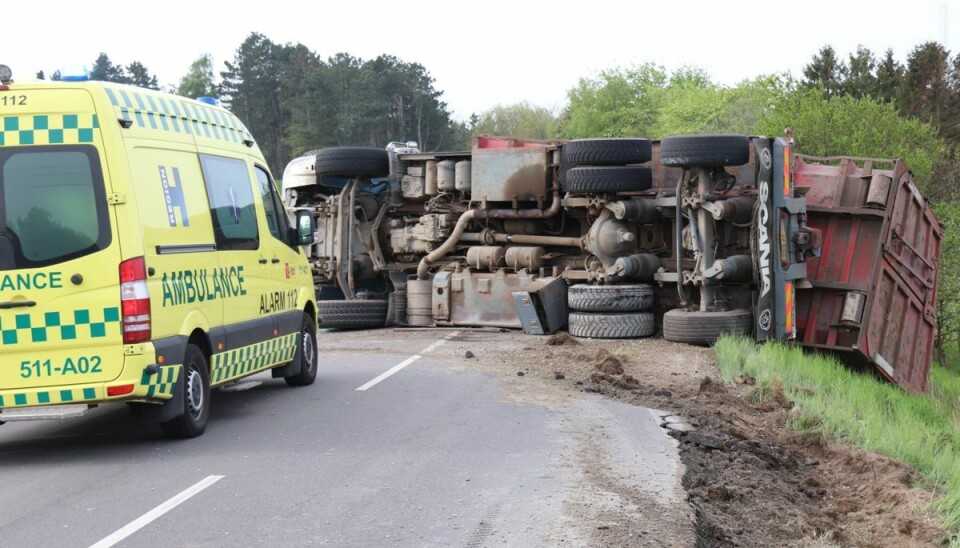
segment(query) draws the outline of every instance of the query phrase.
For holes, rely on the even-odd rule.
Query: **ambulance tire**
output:
[[[386,149],[358,147],[333,147],[315,151],[314,155],[316,162],[315,166],[317,176],[333,176],[352,177],[356,176],[377,177],[386,177],[390,174],[389,161],[389,156]]]
[[[316,331],[313,321],[310,316],[305,314],[303,320],[297,347],[293,362],[299,362],[299,372],[293,376],[283,377],[288,386],[307,386],[314,383],[317,373],[318,365]]]
[[[177,389],[181,391],[183,403],[183,413],[179,416],[160,425],[167,436],[178,438],[192,438],[203,434],[208,422],[210,414],[210,390],[207,360],[201,349],[193,344],[189,344],[186,348],[182,370]]]
[[[660,161],[663,166],[684,168],[699,167],[738,166],[748,163],[750,151],[750,141],[748,137],[737,135],[683,135],[663,138],[660,145]]]
[[[388,304],[386,300],[326,300],[317,302],[319,322],[319,328],[367,329],[384,327],[386,323]]]
[[[743,309],[715,312],[689,311],[682,309],[674,309],[665,313],[663,319],[663,336],[668,341],[707,346],[714,344],[718,338],[725,334],[738,334],[749,335],[753,328],[753,316],[750,310]]]

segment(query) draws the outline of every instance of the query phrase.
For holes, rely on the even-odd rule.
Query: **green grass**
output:
[[[777,343],[762,345],[741,337],[723,337],[715,345],[723,380],[733,384],[743,373],[755,377],[757,387],[773,386],[781,382],[786,396],[797,404],[793,416],[793,426],[802,431],[814,431],[888,456],[903,462],[920,472],[933,487],[944,494],[933,508],[943,517],[945,527],[954,532],[960,530],[960,377],[955,366],[948,368],[934,364],[928,394],[910,394],[870,375],[848,369],[833,358]],[[960,539],[955,534],[951,546],[960,547]]]

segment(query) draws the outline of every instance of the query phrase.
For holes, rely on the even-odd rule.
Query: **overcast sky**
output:
[[[796,75],[822,45],[830,43],[844,56],[861,43],[878,53],[891,47],[901,62],[915,45],[927,40],[945,41],[951,51],[960,50],[960,0],[860,1],[753,2],[724,0],[529,2],[516,0],[389,2],[371,1],[257,2],[169,1],[137,3],[108,1],[10,1],[4,2],[0,30],[0,63],[10,65],[16,78],[25,79],[71,65],[91,64],[100,52],[106,52],[114,63],[142,62],[164,84],[177,84],[193,59],[207,52],[213,56],[218,72],[250,33],[258,31],[277,43],[300,42],[324,58],[341,51],[367,59],[385,52],[426,67],[457,119],[498,105],[524,100],[558,110],[565,104],[566,93],[581,77],[595,75],[601,69],[653,61],[672,69],[688,64],[706,69],[718,82],[728,85],[764,73],[791,71]]]

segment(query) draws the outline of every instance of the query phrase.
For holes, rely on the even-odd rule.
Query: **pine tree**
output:
[[[128,75],[125,82],[138,87],[155,90],[160,90],[156,76],[151,75],[145,66],[138,61],[134,61],[127,66],[127,71]]]
[[[835,50],[829,44],[820,49],[819,53],[814,55],[811,63],[805,66],[803,70],[804,79],[802,83],[808,87],[821,87],[825,98],[840,95],[843,91],[843,83],[846,78],[848,70],[845,64],[838,60]]]
[[[121,83],[130,83],[122,66],[113,64],[110,60],[107,54],[102,52],[95,61],[92,69],[89,74],[89,79],[94,80]]]

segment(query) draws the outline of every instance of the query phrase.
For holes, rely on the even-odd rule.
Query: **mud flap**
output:
[[[538,279],[528,285],[521,291],[516,291],[512,294],[524,332],[535,335],[542,335],[554,333],[566,325],[568,316],[567,303],[567,286],[566,281],[560,278],[551,277]]]
[[[797,245],[806,210],[806,199],[794,197],[794,185],[791,172],[791,144],[783,138],[772,139],[758,138],[753,140],[755,147],[757,167],[758,209],[755,217],[756,229],[754,245],[758,288],[754,303],[755,334],[758,341],[789,339],[796,338],[796,299],[797,281],[806,278],[806,265],[803,261],[803,252]]]
[[[173,388],[172,398],[160,405],[150,404],[143,404],[141,408],[142,415],[145,420],[152,423],[160,423],[169,421],[183,414],[184,410],[184,401],[182,391],[180,388],[183,381],[184,367],[180,367],[176,381]]]

